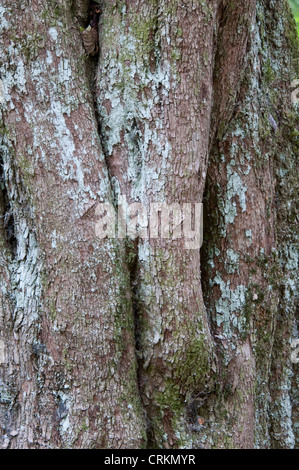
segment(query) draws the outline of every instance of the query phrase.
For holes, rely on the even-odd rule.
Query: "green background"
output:
[[[292,7],[294,15],[296,20],[297,26],[298,36],[299,34],[299,0],[290,0],[290,3]]]

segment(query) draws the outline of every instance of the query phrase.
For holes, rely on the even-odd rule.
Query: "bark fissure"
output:
[[[109,161],[107,151],[103,134],[101,126],[101,120],[99,115],[98,106],[97,96],[96,79],[97,70],[99,65],[100,59],[100,52],[99,50],[93,55],[89,55],[86,60],[86,73],[88,78],[91,96],[91,100],[93,104],[95,119],[95,121],[97,124],[98,133],[102,151],[105,159],[105,163],[109,177],[111,189],[112,190],[111,180],[110,176]],[[104,5],[99,2],[96,3],[91,0],[87,0],[86,3],[81,10],[81,15],[79,16],[83,16],[87,9],[87,16],[89,16],[89,13],[92,7],[96,4],[100,5],[103,10]],[[101,21],[99,16],[98,35],[100,41],[101,33],[100,29],[101,27]],[[85,27],[89,25],[85,21],[84,23]],[[115,198],[113,195],[113,199],[115,203]],[[99,47],[100,50],[100,44]]]
[[[10,249],[10,251],[13,257],[15,256],[17,245],[16,246],[15,228],[15,224],[14,217],[11,205],[9,198],[6,179],[4,169],[4,162],[2,157],[0,154],[0,183],[1,187],[0,192],[0,211],[1,231],[4,236],[3,237]]]

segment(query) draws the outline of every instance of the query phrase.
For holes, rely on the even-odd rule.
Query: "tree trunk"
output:
[[[2,0],[0,62],[1,151],[0,158],[0,406],[1,446],[11,448],[295,448],[298,401],[294,353],[297,261],[295,196],[298,185],[295,156],[298,151],[298,107],[290,83],[299,77],[296,27],[286,0],[251,0],[233,3],[226,0],[190,1],[150,0],[102,1],[99,28],[99,54],[91,59],[85,55],[80,31],[87,26],[89,1],[23,2]],[[204,202],[204,246],[164,233],[162,208],[167,204],[174,227],[177,211]],[[108,204],[131,223],[141,206],[151,218],[134,234],[118,232],[118,237],[101,238],[98,232],[101,203]],[[143,235],[149,229],[158,232],[152,237]]]

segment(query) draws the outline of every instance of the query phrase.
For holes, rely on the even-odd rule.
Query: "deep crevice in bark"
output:
[[[142,395],[143,383],[144,379],[143,368],[144,363],[142,351],[142,341],[141,337],[142,331],[141,319],[139,301],[139,295],[138,290],[139,286],[138,271],[138,250],[139,240],[138,237],[133,240],[126,240],[126,253],[127,263],[130,279],[130,290],[132,305],[132,312],[134,324],[135,352],[137,368],[136,372],[137,374],[137,381],[140,400],[143,408],[146,422],[146,429],[147,445],[151,446],[152,440],[151,421],[147,411],[147,408],[144,403]]]
[[[94,112],[94,117],[97,128],[101,149],[104,157],[106,167],[112,193],[114,206],[116,207],[116,200],[110,175],[108,156],[105,140],[103,135],[102,128],[101,120],[99,114],[98,107],[97,98],[96,75],[100,59],[100,46],[98,52],[93,56],[87,54],[85,65],[86,63],[86,74],[89,84],[90,94]],[[91,0],[85,0],[82,6],[79,7],[79,12],[75,13],[81,28],[84,28],[88,26],[88,16],[92,5],[97,4],[103,9],[105,3],[101,2],[95,2]],[[100,43],[101,31],[101,19],[100,17],[98,29],[99,41]]]
[[[15,222],[13,213],[9,197],[7,186],[6,178],[4,172],[4,163],[2,155],[0,155],[0,227],[9,248],[14,258],[16,252],[17,246],[17,242],[15,234]]]

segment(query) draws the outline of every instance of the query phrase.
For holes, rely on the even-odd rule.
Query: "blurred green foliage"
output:
[[[298,36],[299,34],[299,0],[289,0],[294,14],[296,20],[297,26]]]

